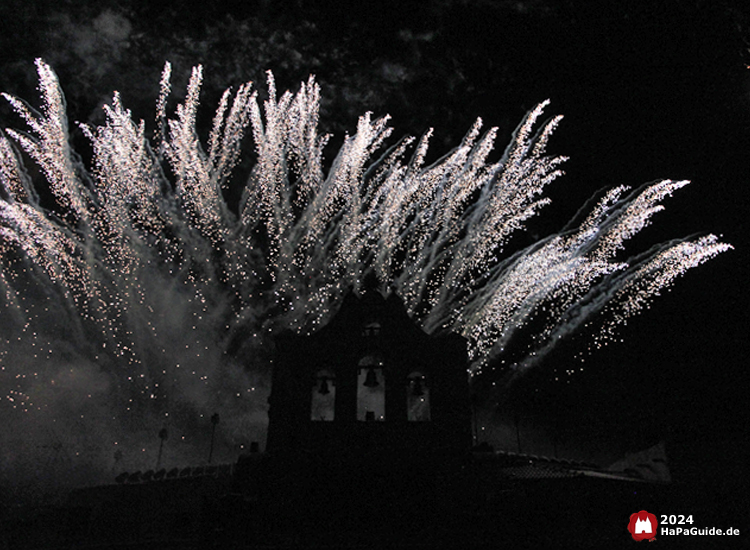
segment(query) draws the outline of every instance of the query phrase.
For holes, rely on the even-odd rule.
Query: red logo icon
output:
[[[653,540],[656,534],[658,523],[655,515],[643,510],[639,511],[641,512],[631,514],[627,528],[634,540],[639,541],[644,540]]]

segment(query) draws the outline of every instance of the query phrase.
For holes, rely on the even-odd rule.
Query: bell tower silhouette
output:
[[[277,454],[297,453],[334,454],[342,456],[391,453],[428,454],[461,454],[471,447],[471,414],[466,341],[456,334],[430,336],[410,319],[401,300],[393,293],[386,297],[371,283],[358,297],[353,291],[345,297],[339,311],[326,326],[308,337],[287,331],[277,339],[269,413],[269,422],[266,451]]]

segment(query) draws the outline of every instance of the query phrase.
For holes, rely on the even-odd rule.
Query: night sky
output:
[[[674,478],[700,496],[689,502],[713,519],[747,524],[748,501],[740,491],[746,483],[747,407],[748,274],[747,270],[750,127],[750,9],[741,0],[675,1],[636,4],[568,0],[384,2],[358,3],[358,12],[339,9],[331,2],[225,2],[220,10],[207,2],[184,11],[182,2],[160,2],[144,8],[129,0],[94,2],[6,0],[0,7],[0,89],[34,102],[37,98],[33,58],[42,57],[57,71],[66,94],[70,120],[101,123],[101,106],[116,88],[136,117],[151,121],[160,71],[165,60],[173,62],[175,89],[183,87],[192,65],[204,64],[204,125],[224,88],[250,80],[263,83],[265,69],[273,69],[279,90],[293,89],[311,73],[316,74],[324,100],[320,127],[339,136],[354,131],[357,117],[366,111],[391,115],[396,134],[418,135],[435,126],[434,156],[456,145],[477,116],[499,129],[500,147],[530,107],[549,97],[548,114],[566,115],[550,144],[551,152],[569,156],[564,175],[547,190],[554,203],[532,221],[516,246],[559,230],[597,190],[623,184],[634,186],[664,178],[692,180],[692,184],[665,202],[666,208],[627,248],[632,253],[669,239],[712,232],[736,248],[685,275],[647,311],[619,330],[624,342],[586,356],[587,371],[567,384],[555,383],[555,369],[579,362],[578,356],[589,344],[585,334],[566,342],[534,373],[515,387],[509,398],[523,404],[521,411],[543,425],[554,421],[578,425],[597,433],[614,434],[621,451],[636,450],[665,439]],[[0,109],[2,127],[21,125],[5,104]]]

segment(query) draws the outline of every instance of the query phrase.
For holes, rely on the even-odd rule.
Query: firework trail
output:
[[[70,145],[64,100],[54,71],[37,60],[43,107],[39,113],[15,97],[4,95],[28,126],[25,133],[8,128],[0,137],[0,294],[3,304],[0,364],[6,407],[54,420],[73,413],[101,428],[100,443],[146,430],[147,418],[157,417],[181,434],[197,413],[207,415],[216,407],[237,409],[235,425],[223,426],[229,439],[242,439],[250,421],[239,410],[262,414],[255,392],[263,395],[263,350],[269,338],[284,328],[310,333],[325,323],[348,288],[357,290],[370,271],[405,302],[410,314],[429,332],[456,331],[468,338],[472,374],[477,375],[534,321],[525,356],[514,359],[518,371],[537,363],[558,341],[598,316],[603,319],[602,340],[614,326],[636,313],[679,275],[731,247],[712,235],[668,243],[630,260],[615,259],[628,240],[649,223],[664,199],[688,182],[662,181],[629,193],[625,186],[610,190],[581,221],[514,254],[502,255],[509,238],[550,201],[541,195],[566,158],[545,155],[547,142],[562,117],[538,124],[547,101],[528,113],[498,162],[487,160],[495,145],[496,128],[482,134],[479,119],[458,147],[431,165],[424,166],[431,130],[418,140],[403,139],[375,158],[392,132],[387,118],[360,117],[355,135],[346,137],[329,170],[324,168],[323,151],[329,137],[318,133],[319,88],[312,77],[295,93],[277,95],[272,74],[268,74],[268,98],[261,106],[249,83],[222,95],[205,148],[195,131],[202,69],[194,68],[185,99],[169,119],[170,65],[164,66],[154,137],[148,140],[144,122],[135,123],[115,92],[103,127],[80,126],[93,151],[92,167],[85,167]],[[252,132],[257,159],[236,206],[224,199],[247,129]],[[42,191],[29,173],[39,169],[48,186]],[[27,170],[22,156],[33,159]]]

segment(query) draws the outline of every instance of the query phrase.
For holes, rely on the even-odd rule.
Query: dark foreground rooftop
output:
[[[650,483],[624,474],[607,472],[587,464],[499,452],[485,449],[454,457],[372,455],[367,457],[256,453],[242,457],[236,464],[205,468],[184,469],[167,478],[168,472],[118,476],[119,483],[73,491],[62,505],[3,510],[2,548],[46,549],[87,548],[363,548],[408,547],[426,548],[555,546],[574,539],[579,547],[600,544],[634,543],[625,529],[630,515],[644,508],[661,509],[672,497],[673,486]]]

